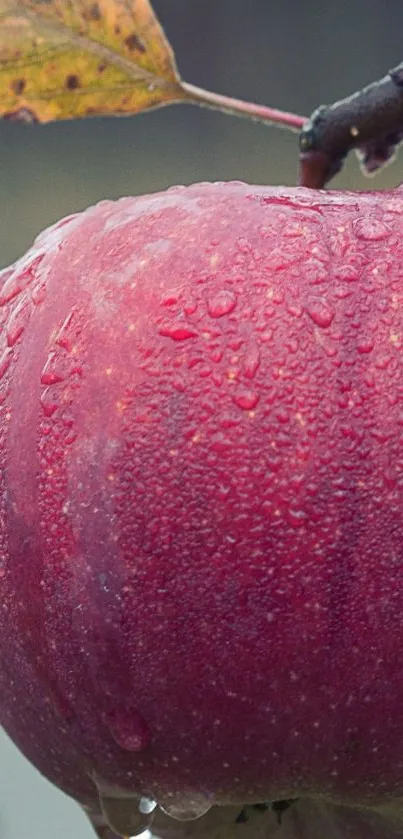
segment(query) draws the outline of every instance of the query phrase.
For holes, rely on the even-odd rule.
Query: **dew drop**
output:
[[[0,355],[0,380],[4,376],[6,372],[10,365],[12,359],[13,353],[11,348],[7,347]]]
[[[287,312],[294,317],[299,318],[300,318],[303,312],[302,308],[299,304],[295,303],[289,303],[287,306]]]
[[[391,357],[387,355],[383,354],[379,355],[378,355],[375,361],[375,367],[378,369],[385,370],[389,366],[391,359]]]
[[[317,260],[311,258],[304,266],[304,272],[308,278],[311,285],[320,285],[328,279],[329,273],[325,266]]]
[[[363,217],[358,219],[353,223],[353,227],[356,237],[364,241],[380,241],[386,239],[391,234],[389,229],[382,221],[369,217]]]
[[[282,424],[285,425],[290,421],[290,415],[286,408],[280,407],[279,407],[275,414],[277,421]]]
[[[245,410],[251,410],[256,407],[259,400],[259,396],[256,392],[244,387],[239,387],[233,397],[234,403],[239,407]]]
[[[397,478],[395,473],[390,469],[384,471],[383,479],[385,487],[388,491],[393,491],[397,484]]]
[[[186,315],[189,316],[193,314],[197,311],[197,303],[194,301],[187,301],[183,306],[183,310]]]
[[[13,347],[22,333],[29,319],[31,311],[31,305],[27,297],[25,296],[14,310],[8,321],[6,334],[8,346]]]
[[[335,268],[334,274],[336,278],[340,281],[349,282],[357,282],[360,278],[359,272],[355,266],[347,264]]]
[[[178,294],[171,292],[167,292],[163,294],[163,295],[160,302],[162,306],[167,306],[167,307],[175,305],[178,301]]]
[[[374,346],[374,340],[370,338],[366,339],[363,338],[357,345],[357,351],[361,354],[368,354],[373,350]]]
[[[71,326],[74,319],[74,312],[70,312],[65,319],[55,339],[56,343],[63,348],[69,351],[72,349],[73,343],[70,331]]]
[[[40,401],[41,405],[44,415],[48,418],[52,416],[55,412],[59,406],[57,401],[52,397],[52,389],[48,387],[41,393]]]
[[[217,363],[221,361],[223,357],[224,352],[222,348],[216,348],[212,349],[210,356],[210,358],[213,362]]]
[[[24,286],[22,277],[13,273],[6,281],[3,285],[0,292],[0,305],[3,305],[7,303],[20,293],[23,290]]]
[[[3,287],[7,280],[11,277],[14,272],[14,266],[10,266],[12,267],[5,268],[0,270],[0,283]]]
[[[200,818],[208,812],[212,806],[212,802],[207,796],[197,793],[179,793],[177,794],[171,794],[164,799],[158,801],[158,805],[163,812],[172,818],[181,821],[192,821]]]
[[[21,291],[25,290],[32,280],[34,278],[36,269],[42,261],[43,255],[40,256],[33,259],[29,265],[17,267],[13,273],[9,276],[1,287],[0,292],[0,305],[7,303],[20,293]]]
[[[244,371],[245,375],[249,378],[253,378],[258,370],[260,363],[260,354],[258,346],[256,344],[252,344],[247,348],[244,359]]]
[[[37,284],[33,287],[31,292],[31,296],[33,303],[37,306],[42,303],[46,296],[46,285],[45,281]]]
[[[189,339],[197,336],[197,332],[190,327],[183,324],[174,324],[170,325],[164,325],[159,327],[158,330],[159,334],[165,337],[168,337],[175,341],[181,341]]]
[[[330,326],[333,320],[335,313],[331,306],[322,298],[313,298],[306,304],[306,311],[316,325],[322,328],[325,328]]]
[[[51,385],[60,382],[64,381],[66,375],[58,368],[58,360],[57,356],[55,352],[51,352],[42,370],[40,378],[41,383],[45,385]]]
[[[218,318],[233,311],[237,302],[237,298],[234,292],[228,289],[223,289],[207,300],[207,305],[208,311],[211,317]]]
[[[307,518],[306,514],[303,510],[289,507],[288,512],[288,520],[292,527],[297,528],[301,528],[306,524]]]
[[[135,752],[139,752],[145,749],[151,743],[151,732],[146,722],[140,713],[134,709],[116,709],[113,713],[108,715],[107,723],[111,734],[117,744],[127,751]]]
[[[232,449],[232,443],[222,432],[217,432],[212,435],[210,442],[211,449],[216,452],[220,454],[224,454],[230,452]]]

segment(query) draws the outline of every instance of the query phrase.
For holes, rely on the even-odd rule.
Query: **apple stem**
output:
[[[403,63],[388,72],[383,78],[344,98],[331,105],[318,107],[305,123],[300,133],[300,185],[322,189],[340,169],[349,151],[355,148],[358,153],[363,171],[370,175],[392,160],[397,148],[403,139]]]
[[[204,107],[219,110],[228,114],[251,119],[252,120],[273,124],[290,130],[299,132],[307,121],[306,117],[301,116],[269,107],[257,104],[208,91],[201,88],[185,82],[181,82],[181,88],[188,95],[184,101]]]

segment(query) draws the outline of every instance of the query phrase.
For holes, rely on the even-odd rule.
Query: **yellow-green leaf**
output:
[[[182,87],[171,48],[148,0],[13,0],[0,0],[0,117],[44,122],[93,115],[130,114],[189,98]]]

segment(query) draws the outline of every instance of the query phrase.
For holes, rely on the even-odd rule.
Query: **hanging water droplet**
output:
[[[223,289],[208,299],[207,304],[208,311],[211,317],[216,318],[222,317],[224,315],[228,314],[234,310],[237,302],[237,298],[234,292],[229,289]]]
[[[330,326],[335,315],[333,308],[322,298],[311,298],[306,305],[306,311],[316,325],[322,328],[325,328]]]
[[[146,748],[150,744],[152,736],[149,727],[141,714],[135,709],[118,708],[114,712],[108,715],[107,722],[110,732],[115,741],[124,749],[128,751],[137,752],[141,751]]]
[[[155,810],[157,806],[157,802],[151,799],[145,797],[141,797],[139,805],[139,809],[140,813],[147,815],[151,813]]]
[[[111,830],[120,836],[135,837],[139,836],[151,826],[156,806],[155,802],[145,797],[140,798],[127,794],[123,791],[111,788],[110,785],[104,783],[101,779],[94,778],[98,791],[100,803],[103,814]]]
[[[197,793],[184,793],[170,794],[165,798],[157,802],[162,811],[172,818],[181,821],[192,821],[200,818],[211,809],[213,802],[205,795]]]

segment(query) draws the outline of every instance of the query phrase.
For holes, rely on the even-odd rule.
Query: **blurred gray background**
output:
[[[42,228],[69,213],[105,198],[158,190],[172,184],[204,180],[244,179],[250,182],[294,184],[297,170],[296,135],[190,106],[174,106],[133,118],[91,120],[38,127],[0,122],[0,171],[1,193],[0,234],[0,267],[19,257]],[[186,81],[224,93],[308,115],[318,104],[330,102],[383,75],[388,69],[403,60],[403,5],[401,0],[343,0],[333,4],[328,0],[169,0],[154,0],[154,6],[176,51],[179,68]],[[0,732],[0,839],[90,839],[91,833],[77,807],[52,788],[22,758]],[[403,180],[403,149],[399,160],[374,181],[362,178],[354,154],[333,184],[335,188],[384,189]]]

